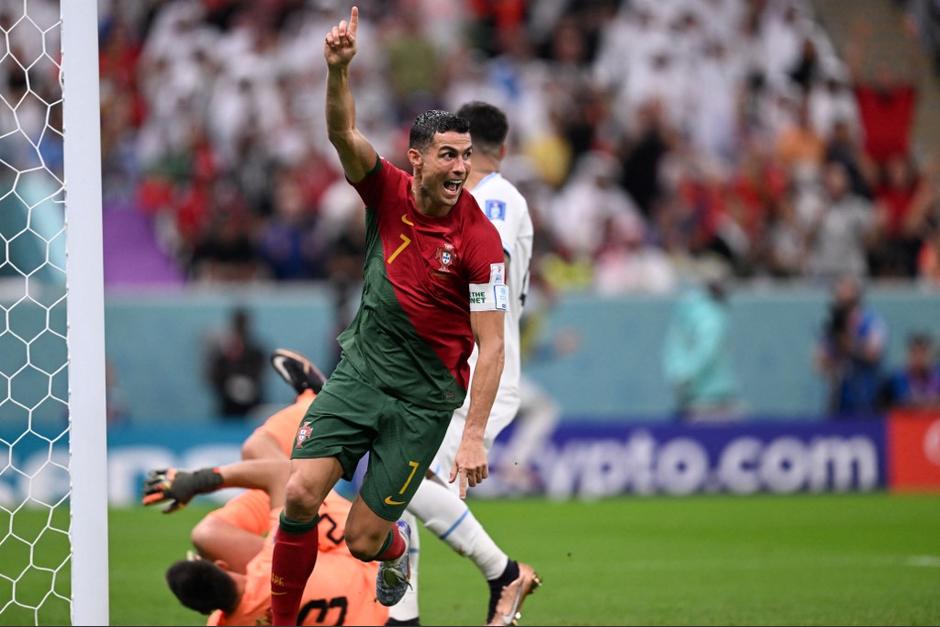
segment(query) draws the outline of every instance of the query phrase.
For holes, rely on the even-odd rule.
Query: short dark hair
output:
[[[433,143],[435,134],[449,132],[466,133],[470,132],[470,125],[469,121],[450,112],[439,110],[429,110],[419,115],[411,127],[409,138],[409,147],[420,151],[424,150]]]
[[[457,115],[469,121],[472,144],[478,149],[494,153],[505,142],[509,129],[507,117],[500,109],[490,104],[480,101],[473,101],[463,105],[458,111]]]
[[[233,578],[211,561],[199,559],[179,561],[170,566],[165,575],[168,586],[181,603],[188,608],[207,615],[216,610],[221,610],[227,613],[234,611],[238,603],[238,594]]]

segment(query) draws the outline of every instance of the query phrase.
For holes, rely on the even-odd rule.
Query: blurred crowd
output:
[[[828,279],[843,275],[917,279],[940,286],[940,162],[920,152],[912,134],[918,89],[905,68],[872,68],[861,39],[839,56],[805,0],[463,0],[362,0],[359,53],[352,67],[359,125],[384,156],[404,166],[408,127],[416,113],[432,107],[454,109],[469,99],[484,99],[506,109],[513,127],[505,174],[520,187],[530,203],[537,232],[533,270],[541,280],[557,289],[594,289],[604,294],[669,291],[705,266],[722,265],[741,278]],[[326,0],[103,0],[100,33],[102,140],[106,202],[150,216],[160,246],[193,281],[333,279],[341,284],[358,280],[363,245],[361,205],[345,181],[325,133],[322,36],[348,9],[349,2]],[[56,80],[54,66],[36,81]],[[29,0],[30,12],[47,3]]]
[[[905,10],[909,20],[931,56],[935,74],[940,78],[940,2],[936,0],[895,0],[896,4]]]

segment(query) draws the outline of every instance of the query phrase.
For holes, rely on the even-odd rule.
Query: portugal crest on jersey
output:
[[[438,269],[439,272],[451,272],[451,268],[456,258],[454,247],[451,243],[445,243],[436,250],[436,258],[440,265]]]
[[[313,430],[311,424],[308,422],[304,422],[299,429],[297,433],[296,440],[296,446],[299,447],[311,436]]]

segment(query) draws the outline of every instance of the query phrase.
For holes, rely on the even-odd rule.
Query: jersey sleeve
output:
[[[469,288],[470,311],[506,311],[508,307],[508,292],[504,256],[501,239],[496,229],[489,221],[479,220],[474,225],[471,236],[468,240],[464,265]]]
[[[359,194],[367,207],[374,209],[379,208],[382,197],[387,193],[392,190],[404,175],[403,172],[383,158],[379,157],[374,168],[360,181],[355,183],[349,182]]]
[[[494,193],[491,197],[485,196],[481,199],[481,207],[484,213],[496,229],[500,237],[503,250],[506,255],[510,256],[520,233],[523,215],[527,212],[527,203],[521,196],[517,197],[508,196],[500,198]]]

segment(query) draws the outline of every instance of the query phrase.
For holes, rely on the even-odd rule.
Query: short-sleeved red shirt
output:
[[[355,319],[339,338],[346,356],[376,387],[421,406],[451,410],[462,405],[470,376],[467,361],[474,344],[469,317],[470,310],[506,310],[507,300],[503,252],[499,234],[477,205],[471,194],[462,191],[455,206],[443,217],[430,217],[418,212],[412,193],[412,177],[381,158],[373,170],[354,186],[367,206],[367,251],[362,302]]]

